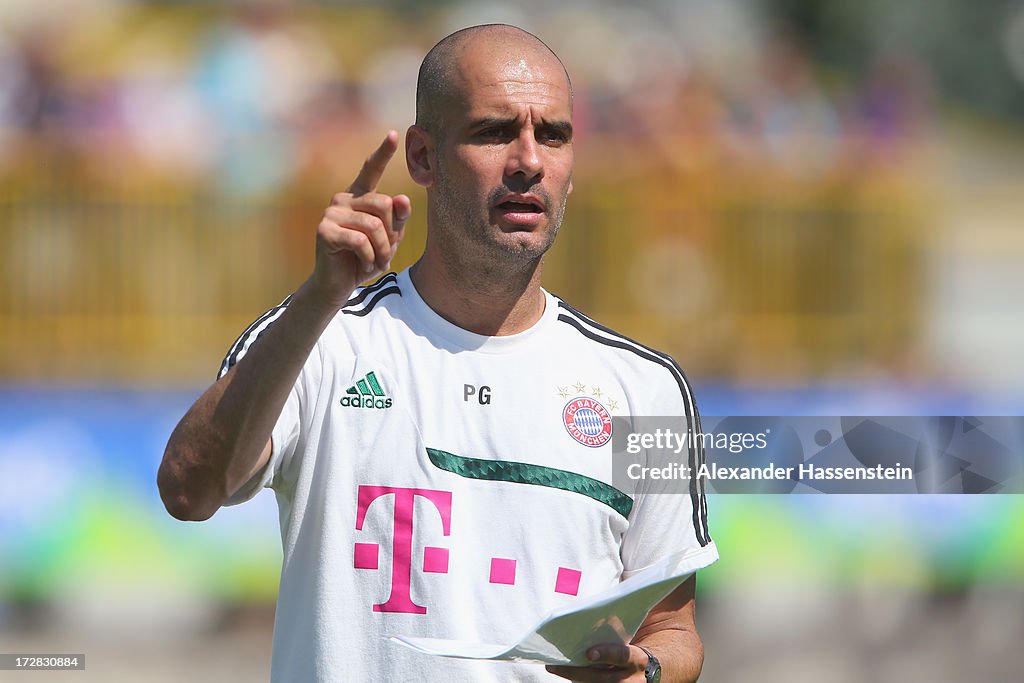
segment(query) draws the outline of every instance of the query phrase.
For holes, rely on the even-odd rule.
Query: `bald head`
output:
[[[425,56],[418,73],[416,103],[416,124],[437,136],[443,135],[445,113],[451,105],[464,99],[466,85],[465,68],[480,59],[555,62],[564,75],[571,96],[571,83],[563,63],[547,45],[533,34],[513,26],[502,24],[489,24],[462,29],[442,39]]]

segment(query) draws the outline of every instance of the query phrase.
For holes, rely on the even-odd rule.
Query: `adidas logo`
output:
[[[340,399],[340,404],[345,407],[380,409],[386,409],[392,407],[392,399],[386,396],[373,371],[371,371],[364,378],[357,381],[355,385],[346,389],[346,395]]]

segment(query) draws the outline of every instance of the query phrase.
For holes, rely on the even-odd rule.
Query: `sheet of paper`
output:
[[[652,607],[695,571],[707,564],[706,557],[698,558],[691,552],[670,557],[600,592],[549,613],[540,623],[512,644],[491,644],[459,640],[395,636],[391,639],[425,654],[459,658],[526,661],[554,664],[587,665],[586,650],[596,644],[606,642],[629,642]]]

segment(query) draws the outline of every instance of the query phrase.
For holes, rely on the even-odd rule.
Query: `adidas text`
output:
[[[384,398],[369,396],[351,396],[345,395],[340,400],[340,405],[347,407],[361,408],[384,409],[392,407],[392,400],[390,397]]]

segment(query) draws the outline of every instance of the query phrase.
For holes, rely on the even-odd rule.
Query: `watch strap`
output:
[[[640,645],[635,646],[639,648],[647,655],[649,659],[644,672],[647,683],[660,683],[661,677],[661,668],[660,661],[646,648]]]

